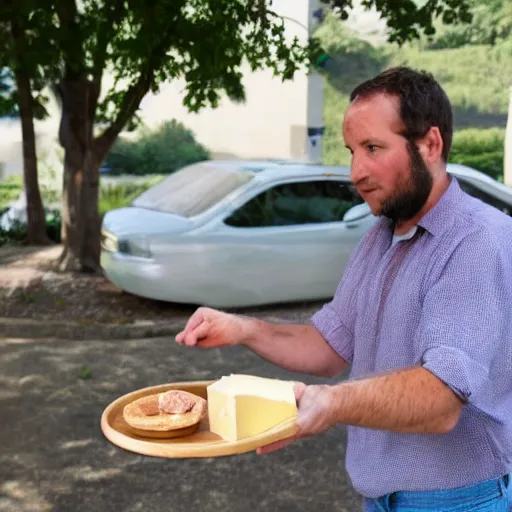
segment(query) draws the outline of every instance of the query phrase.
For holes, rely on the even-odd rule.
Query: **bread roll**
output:
[[[177,390],[172,390],[168,392],[156,394],[143,397],[132,402],[124,407],[123,412],[123,416],[128,425],[136,429],[152,431],[168,431],[180,429],[192,426],[197,424],[205,417],[207,409],[206,404],[206,400],[198,396],[185,391]],[[172,413],[162,411],[162,406],[165,411],[185,411],[183,412]]]

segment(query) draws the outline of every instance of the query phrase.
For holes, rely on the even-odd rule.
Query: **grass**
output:
[[[129,205],[134,199],[150,187],[166,177],[163,175],[156,175],[143,180],[139,178],[133,183],[125,182],[118,184],[110,182],[101,185],[99,200],[99,210],[101,214],[111,210]],[[11,203],[17,199],[23,190],[23,180],[21,176],[12,176],[0,183],[0,211],[7,209]],[[51,201],[55,201],[56,194],[53,191]]]
[[[324,101],[324,113],[325,131],[323,143],[323,160],[326,165],[350,165],[350,152],[345,147],[343,142],[342,131],[343,117],[346,109],[349,103],[349,97],[339,92],[330,84],[326,82]]]
[[[149,179],[142,182],[115,184],[110,183],[102,186],[101,187],[99,199],[99,209],[101,215],[111,210],[121,208],[130,205],[133,201],[135,199],[150,187],[162,180],[166,176],[161,175],[157,176],[154,176]]]
[[[87,380],[92,378],[93,376],[93,372],[91,368],[87,365],[83,365],[79,370],[77,377],[82,380]]]

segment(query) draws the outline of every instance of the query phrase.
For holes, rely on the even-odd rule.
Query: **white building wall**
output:
[[[203,109],[199,114],[190,114],[183,105],[184,83],[179,81],[164,86],[157,95],[149,95],[142,101],[141,116],[148,125],[155,125],[167,119],[176,118],[193,130],[199,141],[212,151],[214,158],[288,158],[308,160],[310,156],[307,133],[308,125],[323,126],[322,116],[323,102],[323,78],[316,73],[310,76],[303,72],[298,72],[292,81],[283,82],[278,78],[273,77],[270,71],[251,72],[247,69],[244,79],[247,101],[243,104],[236,104],[225,98],[217,109]],[[312,13],[318,6],[318,0],[274,0],[272,7],[278,15],[283,16],[289,37],[297,36],[304,44],[314,27]],[[313,157],[318,160],[319,155]]]
[[[148,94],[141,103],[140,117],[150,127],[155,127],[160,123],[174,118],[182,122],[195,133],[197,139],[209,149],[214,158],[286,158],[315,161],[321,161],[321,137],[308,138],[308,127],[323,128],[323,78],[315,72],[309,75],[304,72],[298,72],[292,81],[283,82],[269,71],[250,72],[248,68],[244,77],[247,101],[243,104],[235,104],[225,97],[217,109],[206,108],[197,114],[189,113],[182,103],[185,95],[183,80],[162,85],[158,95]],[[273,0],[272,9],[284,19],[288,36],[298,36],[301,42],[306,43],[309,35],[315,27],[314,11],[319,8],[319,0]],[[22,173],[21,128],[18,121],[0,120],[0,161],[4,164],[3,176]],[[56,154],[59,114],[58,106],[53,102],[49,107],[50,117],[43,122],[36,122],[38,153],[42,156]],[[104,89],[109,81],[107,76]]]

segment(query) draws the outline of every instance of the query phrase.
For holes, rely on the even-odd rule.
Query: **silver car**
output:
[[[350,183],[350,168],[274,161],[205,161],[179,170],[138,197],[131,206],[108,212],[103,220],[101,264],[108,279],[127,292],[152,299],[217,307],[242,307],[301,300],[327,299],[333,296],[351,252],[376,219]],[[512,211],[512,190],[478,171],[459,165],[449,165],[448,169],[466,191],[510,215]]]

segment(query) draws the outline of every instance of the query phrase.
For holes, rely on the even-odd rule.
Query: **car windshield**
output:
[[[253,173],[233,165],[208,162],[202,162],[184,168],[175,172],[158,184],[144,192],[133,202],[133,206],[170,213],[185,217],[191,217],[199,214],[209,209],[230,193],[253,178]]]

